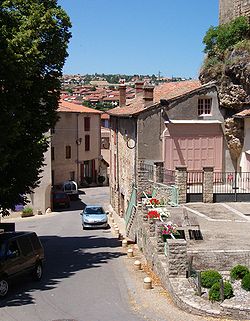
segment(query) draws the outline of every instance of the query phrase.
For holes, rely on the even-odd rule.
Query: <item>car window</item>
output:
[[[30,240],[28,236],[22,236],[24,237],[20,237],[18,240],[21,250],[24,256],[28,255],[33,253],[33,248]]]
[[[87,214],[103,214],[105,213],[102,207],[88,207],[86,208],[85,208],[84,212]]]
[[[39,250],[41,248],[41,244],[39,239],[38,238],[36,234],[31,234],[30,237],[30,239],[34,249],[37,250]]]
[[[1,243],[0,246],[0,259],[4,258],[6,253],[6,243]]]
[[[14,257],[20,256],[20,251],[16,240],[11,240],[8,245],[7,252],[7,256],[16,256]]]

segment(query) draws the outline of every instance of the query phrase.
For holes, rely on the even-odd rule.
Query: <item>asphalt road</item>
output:
[[[85,189],[85,194],[80,195],[81,201],[74,202],[70,211],[63,211],[49,215],[16,220],[16,230],[27,230],[36,231],[40,237],[45,249],[46,263],[44,270],[44,276],[41,282],[35,283],[28,276],[23,277],[14,283],[7,298],[0,301],[0,321],[106,321],[141,321],[142,319],[133,312],[130,305],[127,284],[123,278],[124,272],[122,253],[118,240],[114,238],[110,230],[82,230],[80,213],[85,204],[101,204],[107,206],[109,202],[108,188]]]

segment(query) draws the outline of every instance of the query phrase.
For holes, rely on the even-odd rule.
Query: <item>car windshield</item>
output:
[[[85,214],[105,214],[105,213],[102,207],[86,207],[84,211]]]
[[[64,190],[67,191],[76,190],[76,186],[72,183],[68,183],[64,185]]]
[[[55,195],[54,193],[54,198],[57,199],[59,199],[66,198],[66,194],[62,193],[56,193]]]

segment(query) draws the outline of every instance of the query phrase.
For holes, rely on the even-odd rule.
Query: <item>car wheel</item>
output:
[[[7,295],[9,289],[9,285],[7,279],[5,278],[0,278],[0,297],[3,297]]]
[[[41,280],[43,273],[43,268],[41,262],[40,262],[36,264],[34,272],[34,279],[38,281]]]

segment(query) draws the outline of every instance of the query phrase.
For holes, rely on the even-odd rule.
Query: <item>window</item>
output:
[[[67,145],[66,148],[66,159],[70,159],[71,157],[71,146]]]
[[[198,99],[198,114],[199,116],[204,115],[209,115],[211,114],[212,98],[200,98],[202,99]]]
[[[90,131],[90,117],[84,117],[84,130],[86,131]]]
[[[90,136],[89,135],[85,135],[85,151],[89,151],[90,149]]]
[[[52,182],[52,186],[54,186],[55,178],[55,174],[54,170],[52,170],[51,177]]]
[[[53,161],[55,158],[54,147],[51,147],[51,160]]]

